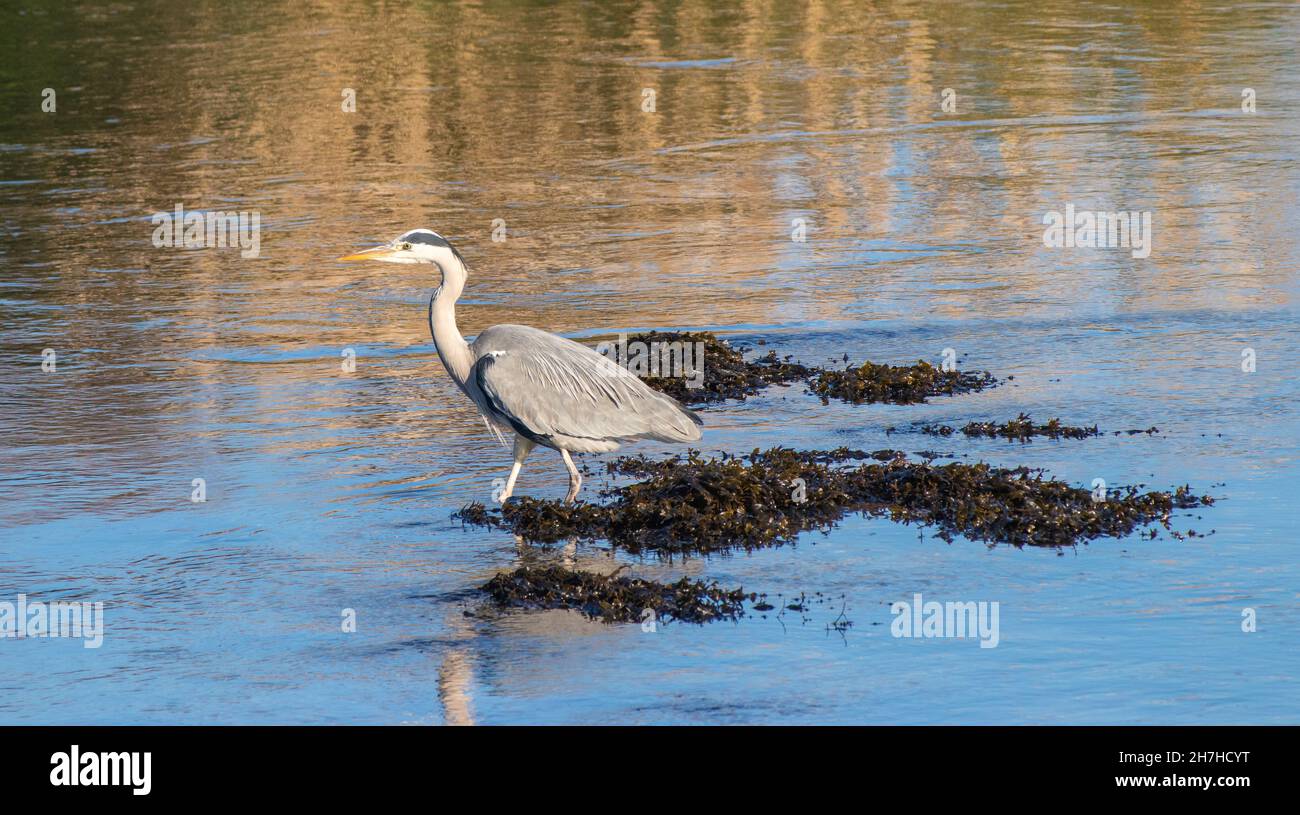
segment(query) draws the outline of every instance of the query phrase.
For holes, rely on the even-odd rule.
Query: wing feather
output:
[[[646,438],[680,442],[700,439],[700,418],[672,398],[659,393],[603,355],[573,341],[528,326],[502,325],[485,330],[474,342],[476,382],[494,410],[502,415],[520,434],[539,440],[558,437],[608,440]]]

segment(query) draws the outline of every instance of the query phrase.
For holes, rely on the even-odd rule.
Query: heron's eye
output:
[[[402,242],[398,248],[403,251],[410,251],[412,247],[412,244],[408,242]]]

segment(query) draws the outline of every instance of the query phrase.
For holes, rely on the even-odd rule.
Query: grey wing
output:
[[[672,398],[651,389],[633,375],[596,351],[564,338],[528,326],[502,325],[485,330],[474,342],[476,383],[495,411],[503,416],[519,434],[545,444],[550,441],[577,451],[612,450],[617,440],[644,438],[680,442],[699,440],[701,419]]]

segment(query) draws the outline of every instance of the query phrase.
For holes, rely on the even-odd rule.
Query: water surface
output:
[[[319,723],[1295,722],[1300,716],[1297,377],[1297,43],[1300,23],[1293,3],[852,3],[660,2],[180,5],[141,0],[102,6],[5,5],[0,30],[0,598],[103,600],[108,627],[99,650],[71,640],[0,640],[0,722]],[[901,364],[957,349],[965,364],[1016,378],[992,391],[915,406],[825,406],[795,386],[705,410],[707,453],[771,446],[931,449],[1005,466],[1036,465],[1076,484],[1190,484],[1223,500],[1181,523],[1210,537],[1108,540],[1062,551],[941,542],[926,530],[858,517],[791,547],[677,564],[631,561],[634,573],[667,579],[686,573],[761,592],[834,597],[809,612],[698,627],[604,626],[561,612],[472,619],[473,587],[524,559],[569,558],[593,569],[628,561],[600,543],[533,552],[500,531],[463,529],[448,516],[468,500],[487,501],[510,463],[435,359],[423,310],[435,281],[425,266],[339,264],[332,259],[421,225],[442,231],[466,254],[472,276],[459,315],[463,332],[519,321],[589,342],[644,328],[702,328],[820,365],[840,356]],[[928,599],[1000,602],[1001,644],[891,637],[889,604],[920,592]],[[1154,213],[1153,253],[1043,247],[1042,215],[1074,207]],[[260,212],[262,253],[154,248],[151,214],[185,208]],[[1004,421],[1020,412],[1113,430],[1159,426],[1160,434],[1026,444],[886,432],[921,422]],[[559,456],[543,450],[528,461],[520,492],[559,498],[566,482]],[[207,502],[191,502],[192,479],[206,480]],[[339,630],[343,609],[356,611],[356,633]],[[43,88],[56,89],[57,111],[41,111]],[[845,633],[825,627],[841,612],[854,623]],[[57,370],[41,370],[44,348],[57,350]],[[1256,371],[1241,371],[1242,349],[1256,351]],[[1256,610],[1258,631],[1240,630],[1246,608]],[[339,368],[345,348],[358,356],[354,374]],[[1242,111],[1242,89],[1254,89],[1256,112]]]

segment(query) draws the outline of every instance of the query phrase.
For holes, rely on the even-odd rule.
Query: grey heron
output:
[[[510,498],[524,460],[537,444],[559,451],[570,476],[566,504],[575,500],[583,480],[570,454],[616,450],[621,442],[643,439],[685,443],[701,439],[701,419],[672,398],[658,392],[602,354],[566,338],[524,325],[502,324],[481,331],[471,346],[462,336],[455,323],[455,305],[464,288],[468,272],[463,257],[446,239],[429,229],[414,229],[383,245],[339,259],[435,265],[442,278],[429,303],[428,320],[437,352],[452,381],[474,402],[489,429],[505,444],[507,434],[514,433],[513,464],[499,501]]]

